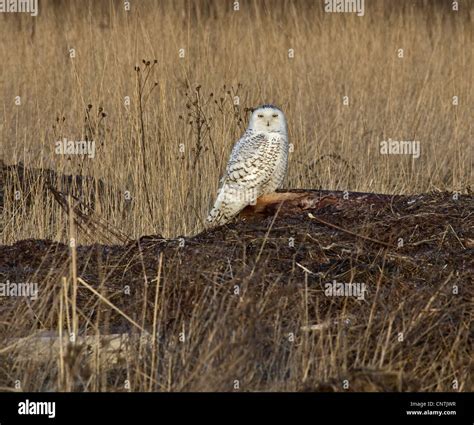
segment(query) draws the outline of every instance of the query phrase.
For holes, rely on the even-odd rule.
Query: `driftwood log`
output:
[[[299,213],[306,210],[317,210],[329,206],[333,206],[338,209],[342,209],[349,206],[354,207],[361,203],[375,206],[389,203],[393,200],[400,197],[399,195],[391,195],[357,192],[320,190],[312,189],[287,189],[285,190],[278,190],[277,192],[259,197],[255,205],[250,205],[243,210],[240,214],[240,218],[249,218],[253,216],[266,216],[275,214],[288,215]],[[418,198],[423,195],[413,196],[413,202]]]

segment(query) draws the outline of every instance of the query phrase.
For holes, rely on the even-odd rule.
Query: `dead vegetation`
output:
[[[472,317],[474,224],[472,195],[431,194],[412,196],[386,196],[354,194],[308,192],[304,203],[298,191],[298,203],[280,206],[276,218],[263,209],[259,215],[189,237],[170,239],[150,235],[124,245],[67,246],[53,241],[25,240],[0,248],[0,280],[39,282],[39,298],[27,302],[12,298],[2,303],[3,343],[1,379],[6,384],[16,376],[27,390],[124,390],[220,391],[245,390],[319,390],[350,391],[434,391],[471,390],[472,342],[469,338]],[[364,299],[326,295],[325,285],[333,281],[364,283],[368,289]],[[58,344],[58,328],[67,336],[73,329],[73,309],[77,317],[77,343]],[[34,346],[46,330],[57,337],[42,339],[36,356],[25,355],[25,344]],[[45,345],[51,344],[49,357],[44,357]],[[11,335],[28,340],[11,341]]]
[[[130,12],[124,11],[123,2],[68,2],[44,0],[31,32],[29,17],[0,15],[0,142],[0,283],[37,283],[39,297],[0,297],[0,391],[472,391],[473,214],[471,129],[472,59],[468,44],[472,30],[472,6],[466,1],[455,14],[449,2],[367,1],[365,17],[324,13],[318,1],[241,1],[238,13],[224,1],[134,1]],[[227,226],[205,230],[203,224],[232,145],[245,127],[248,107],[274,102],[286,112],[292,149],[286,187],[315,190],[290,190],[264,200]],[[388,138],[420,141],[421,157],[380,154],[380,142]],[[96,141],[95,157],[55,154],[55,142],[62,139]],[[366,284],[365,298],[326,295],[327,283]]]
[[[136,1],[128,13],[121,1],[67,3],[61,1],[43,0],[34,35],[18,29],[18,20],[26,27],[28,16],[1,15],[0,130],[3,161],[10,166],[22,163],[29,169],[50,169],[64,176],[82,176],[85,180],[80,190],[86,204],[93,204],[100,217],[133,238],[159,233],[167,237],[200,233],[231,148],[248,122],[247,109],[263,103],[273,103],[283,108],[289,123],[289,139],[293,145],[285,187],[400,194],[446,191],[466,192],[472,184],[471,117],[472,82],[469,77],[473,66],[468,42],[471,34],[470,2],[461,2],[459,12],[453,12],[449,2],[377,1],[367,3],[365,16],[323,13],[322,1],[239,1],[239,11],[234,11],[232,1]],[[30,188],[14,203],[14,194],[9,192],[1,220],[0,244],[32,237],[64,240],[66,224],[60,208],[50,196],[44,201],[46,189],[41,179],[29,182]],[[420,140],[421,154],[417,160],[407,155],[381,155],[380,142],[389,138],[396,140]],[[95,157],[55,154],[55,142],[65,138],[69,141],[95,140]],[[108,186],[99,197],[93,182],[106,181]],[[18,177],[13,176],[6,192],[21,185]],[[18,208],[29,194],[32,209]],[[403,58],[398,57],[398,49],[403,49]],[[97,236],[96,242],[109,243]]]

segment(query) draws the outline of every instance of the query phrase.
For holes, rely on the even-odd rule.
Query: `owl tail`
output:
[[[223,198],[220,193],[217,199],[207,218],[207,223],[215,225],[222,225],[228,222],[233,216],[229,214],[229,205],[221,198]]]
[[[217,208],[213,207],[215,208],[212,208],[206,220],[209,224],[216,225],[222,225],[229,221],[229,219],[223,215],[221,211]]]

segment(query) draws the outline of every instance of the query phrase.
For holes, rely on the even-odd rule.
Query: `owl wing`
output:
[[[263,158],[265,158],[265,148],[269,137],[265,134],[259,133],[257,134],[247,134],[236,143],[231,153],[229,161],[227,165],[226,172],[223,178],[223,182],[229,182],[237,184],[242,184],[248,187],[258,184],[262,176],[262,172]]]
[[[254,202],[260,194],[260,188],[269,178],[268,174],[264,169],[265,150],[268,140],[268,136],[262,133],[256,134],[250,134],[246,133],[235,145],[232,150],[225,174],[221,180],[221,184],[215,204],[208,216],[207,221],[213,223],[222,224],[228,221],[242,210],[246,206]]]

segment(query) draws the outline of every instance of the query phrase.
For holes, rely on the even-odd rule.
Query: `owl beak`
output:
[[[267,122],[267,126],[269,127],[270,126],[270,122],[268,120]]]

